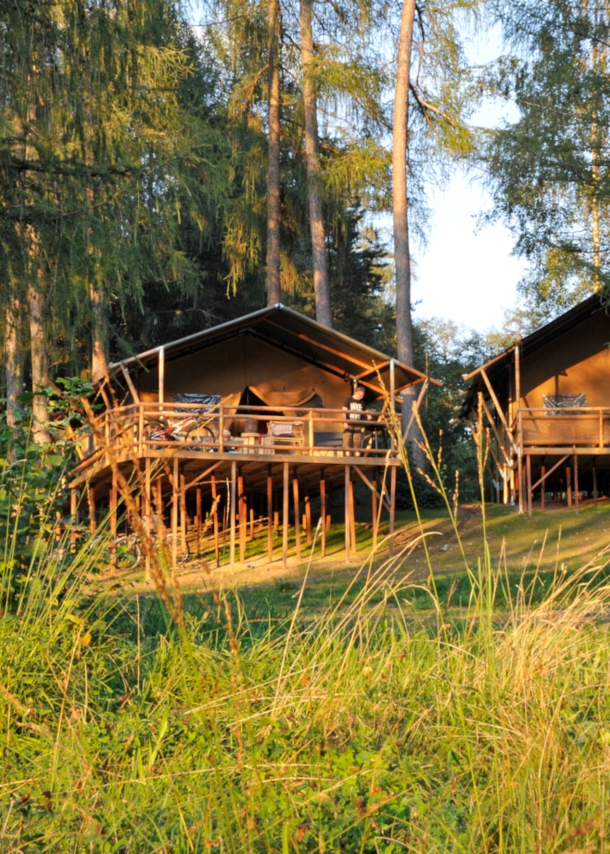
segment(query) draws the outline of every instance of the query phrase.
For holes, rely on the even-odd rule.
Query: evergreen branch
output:
[[[70,168],[66,166],[53,163],[47,166],[40,162],[23,159],[10,155],[6,167],[20,173],[31,172],[42,174],[60,175],[76,177],[88,176],[98,178],[103,178],[111,176],[124,177],[130,176],[143,177],[149,170],[132,167],[109,167],[102,169],[82,165]]]
[[[452,126],[455,130],[457,126],[450,116],[440,109],[432,104],[424,100],[418,93],[413,84],[409,83],[409,88],[416,100],[424,117],[428,118],[426,114],[429,111],[440,116]]]

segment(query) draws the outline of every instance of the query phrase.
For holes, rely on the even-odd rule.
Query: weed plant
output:
[[[92,551],[84,542],[74,555],[67,549],[33,557],[30,582],[17,608],[0,618],[0,739],[2,744],[0,846],[1,852],[115,852],[122,854],[209,852],[418,852],[605,852],[607,784],[610,767],[610,641],[607,620],[610,591],[602,576],[608,554],[570,574],[554,573],[544,599],[531,603],[526,585],[514,592],[482,541],[479,564],[462,566],[470,590],[468,610],[454,617],[446,599],[437,596],[432,563],[427,584],[409,582],[404,570],[423,533],[392,558],[377,564],[371,554],[342,596],[323,613],[305,621],[300,608],[308,577],[295,591],[293,612],[287,617],[253,618],[237,593],[215,591],[212,597],[169,597],[137,596],[122,588],[96,595]],[[413,605],[426,595],[435,617]],[[480,464],[484,464],[484,437],[479,437]],[[495,606],[501,592],[503,609],[499,618]],[[434,481],[435,461],[431,458],[429,476]]]

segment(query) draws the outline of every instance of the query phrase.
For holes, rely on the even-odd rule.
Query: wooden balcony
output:
[[[576,452],[592,454],[608,453],[610,449],[610,407],[583,407],[574,409],[554,409],[532,408],[519,410],[517,423],[520,445],[527,452],[530,448],[537,453],[545,453]]]
[[[347,461],[365,465],[383,465],[387,459],[398,464],[397,453],[393,446],[387,413],[363,411],[361,421],[349,423],[365,431],[362,451],[347,450],[342,447],[343,424],[346,412],[341,409],[282,407],[281,411],[270,411],[255,406],[209,405],[165,402],[161,404],[155,402],[134,404],[108,410],[98,417],[82,436],[81,443],[82,459],[72,471],[78,482],[110,464],[110,455],[119,463],[140,458],[159,458],[233,460],[278,462],[286,457],[292,463],[303,462],[345,465]]]

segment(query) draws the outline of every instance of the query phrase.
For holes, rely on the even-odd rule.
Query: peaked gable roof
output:
[[[380,396],[390,385],[391,363],[394,368],[395,390],[400,390],[428,379],[426,375],[373,348],[335,330],[331,329],[296,311],[279,303],[244,316],[146,351],[108,366],[110,375],[116,377],[120,370],[146,370],[157,363],[161,349],[167,362],[207,348],[240,335],[252,335],[279,349],[333,374],[343,377],[353,377]],[[434,384],[441,385],[437,380],[431,380]]]
[[[599,294],[594,294],[548,323],[540,327],[519,342],[521,359],[529,357],[538,350],[589,319],[592,315],[605,310]],[[486,391],[486,387],[482,378],[482,372],[485,371],[490,382],[501,381],[512,363],[517,344],[514,344],[487,362],[467,374],[463,375],[463,379],[472,383],[464,393],[465,399],[459,412],[463,417],[473,406],[478,390]]]

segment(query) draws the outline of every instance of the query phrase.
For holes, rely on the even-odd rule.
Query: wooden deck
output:
[[[397,453],[393,446],[387,416],[378,412],[363,412],[361,421],[351,423],[366,432],[361,452],[355,453],[342,447],[344,410],[324,409],[283,408],[281,413],[269,414],[262,412],[260,407],[218,405],[206,407],[196,404],[140,403],[108,410],[96,419],[81,441],[82,460],[74,467],[72,486],[77,486],[92,478],[102,477],[111,462],[110,457],[119,464],[126,464],[138,459],[176,459],[204,464],[210,461],[230,463],[235,460],[256,470],[262,464],[288,462],[292,465],[306,465],[343,468],[350,463],[367,467],[398,463]]]
[[[583,407],[571,410],[554,410],[546,408],[520,408],[517,415],[518,434],[523,453],[550,454],[573,453],[599,455],[609,454],[610,448],[610,407]]]
[[[142,515],[151,518],[160,506],[172,534],[200,531],[206,517],[213,515],[212,535],[218,552],[219,536],[230,537],[230,564],[245,554],[244,530],[254,517],[270,529],[281,522],[283,530],[283,558],[286,562],[289,526],[299,543],[299,529],[310,538],[312,505],[323,522],[322,551],[331,516],[330,495],[337,489],[343,496],[347,560],[355,540],[354,481],[363,483],[371,495],[371,521],[375,533],[382,508],[389,513],[391,534],[394,529],[396,471],[401,462],[391,437],[389,420],[384,412],[362,412],[360,421],[351,425],[366,432],[361,451],[341,447],[345,410],[284,407],[279,411],[265,411],[260,407],[157,402],[132,404],[107,410],[93,421],[81,441],[82,458],[73,470],[71,483],[73,511],[78,516],[77,508],[86,508],[90,519],[96,519],[96,511],[110,512],[113,533],[119,529],[117,477],[121,474],[141,493]],[[271,544],[268,557],[274,559]]]

